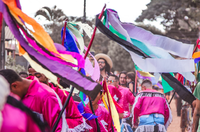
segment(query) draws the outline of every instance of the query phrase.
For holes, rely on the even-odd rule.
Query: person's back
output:
[[[136,126],[139,126],[136,130],[144,131],[144,129],[151,130],[153,130],[157,128],[154,126],[158,126],[160,130],[166,131],[167,127],[168,127],[172,120],[172,118],[171,111],[164,95],[161,93],[157,91],[152,89],[152,83],[148,80],[147,82],[147,80],[143,82],[141,86],[142,86],[144,90],[137,95],[135,99],[135,103],[134,103],[132,111],[133,115],[133,125],[136,129]],[[137,121],[139,117],[139,125]]]

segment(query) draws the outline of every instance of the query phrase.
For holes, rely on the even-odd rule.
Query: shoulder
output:
[[[100,114],[109,115],[109,111],[104,107],[99,105],[98,108],[98,112],[99,110]]]
[[[39,85],[38,90],[38,94],[36,95],[43,97],[43,98],[56,97],[55,92],[54,90],[47,85],[42,83],[39,83],[38,87]]]

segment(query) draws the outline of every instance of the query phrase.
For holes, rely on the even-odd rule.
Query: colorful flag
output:
[[[109,9],[108,8],[104,14],[104,18],[103,23],[96,17],[96,24],[99,30],[111,39],[115,41],[127,51],[129,52],[134,62],[142,71],[147,72],[154,72],[161,73],[162,76],[167,82],[180,96],[184,100],[190,103],[196,98],[176,79],[168,72],[178,72],[182,74],[187,73],[188,80],[194,80],[195,78],[191,71],[195,71],[194,65],[194,61],[195,60],[191,59],[192,55],[193,45],[185,44],[162,36],[156,35],[137,27],[133,24],[127,23],[123,23],[120,21],[116,11]],[[184,60],[177,60],[172,57],[169,53],[182,57],[187,58]],[[137,29],[138,30],[134,30],[134,28]],[[188,76],[189,73],[189,78]]]
[[[95,99],[97,95],[100,91],[102,87],[102,86],[91,79],[72,69],[71,67],[79,67],[84,68],[84,64],[81,63],[77,64],[77,62],[81,62],[76,59],[69,53],[70,54],[65,54],[59,53],[50,37],[40,25],[33,19],[29,17],[20,10],[19,1],[11,0],[3,0],[4,4],[2,5],[3,7],[3,15],[6,22],[15,37],[19,42],[24,51],[24,56],[33,64],[34,64],[33,68],[37,71],[39,67],[35,67],[36,65],[41,67],[39,72],[44,73],[48,78],[50,74],[51,74],[64,80],[67,84],[72,85],[89,96],[93,99]],[[26,26],[27,24],[32,26],[32,30]]]

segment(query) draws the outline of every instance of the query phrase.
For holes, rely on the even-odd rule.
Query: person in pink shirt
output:
[[[147,129],[148,131],[149,132],[153,132],[157,130],[162,131],[166,131],[168,127],[172,120],[171,110],[170,109],[167,101],[164,95],[161,93],[153,89],[152,88],[152,84],[150,80],[144,80],[141,85],[142,89],[145,89],[141,92],[137,94],[139,95],[136,96],[135,102],[133,106],[132,113],[133,111],[133,120],[132,124],[134,128],[137,128],[135,132],[140,131],[146,132]],[[138,117],[139,119],[139,125],[138,122]]]
[[[99,122],[103,125],[100,125],[100,131],[103,132],[112,132],[112,128],[114,131],[115,132],[117,132],[117,129],[113,126],[115,125],[111,123],[113,123],[112,118],[110,115],[108,110],[104,107],[99,105],[98,102],[102,97],[102,90],[97,96],[93,102],[92,100],[92,105],[96,116],[98,116],[98,122]],[[91,109],[90,103],[88,103],[89,108]],[[104,127],[101,127],[102,126]]]
[[[74,102],[73,98],[71,97],[69,101],[69,103],[66,108],[65,113],[66,113],[65,116],[69,129],[67,130],[70,132],[76,132],[85,131],[85,129],[90,129],[88,125],[84,123],[86,123],[84,119],[80,113],[77,107]],[[53,89],[56,92],[60,99],[62,103],[63,106],[65,102],[69,93],[67,91],[63,90],[58,87],[55,86],[51,83],[49,83],[48,78],[43,74],[36,72],[30,65],[28,69],[29,75],[30,76],[36,76],[40,82],[41,82],[47,85]]]
[[[10,89],[9,85],[5,79],[1,76],[0,77],[0,83],[1,87],[0,92],[0,98],[1,102],[0,103],[0,131],[3,132],[26,132],[33,131],[35,132],[48,131],[47,126],[29,109],[26,106],[22,105],[24,104],[13,97],[15,97],[17,96],[11,97],[15,94],[9,95]],[[8,100],[7,101],[7,102],[4,101]],[[34,122],[33,120],[34,118]]]
[[[10,85],[11,92],[17,95],[21,98],[23,103],[29,108],[40,116],[40,118],[47,122],[51,129],[52,129],[54,124],[56,121],[61,110],[59,105],[59,101],[57,98],[55,93],[51,88],[44,84],[39,82],[37,78],[32,78],[24,79],[26,78],[21,78],[17,73],[10,69],[6,69],[4,70],[0,70],[0,75],[1,75],[7,80]],[[55,131],[58,132],[67,131],[68,127],[66,121],[64,122],[62,117],[59,122],[57,127]]]
[[[134,102],[135,98],[134,96],[129,89],[129,88],[124,87],[119,85],[119,77],[115,76],[117,75],[112,75],[110,76],[109,76],[108,80],[108,84],[111,85],[115,86],[117,90],[121,93],[121,97],[118,101],[118,104],[124,109],[124,113],[123,114],[119,114],[121,125],[121,129],[127,128],[129,130],[126,130],[132,132],[131,126],[130,115],[130,111],[132,108],[132,106]],[[121,83],[125,84],[125,82],[123,78],[121,82]],[[123,73],[119,74],[122,75],[122,74]]]

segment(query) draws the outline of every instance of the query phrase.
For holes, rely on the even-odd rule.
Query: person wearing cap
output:
[[[108,78],[108,77],[111,73],[111,68],[113,67],[113,63],[111,59],[108,55],[102,53],[98,53],[100,54],[95,55],[95,59],[96,59],[99,65],[100,69],[100,73],[104,79],[104,77]]]

